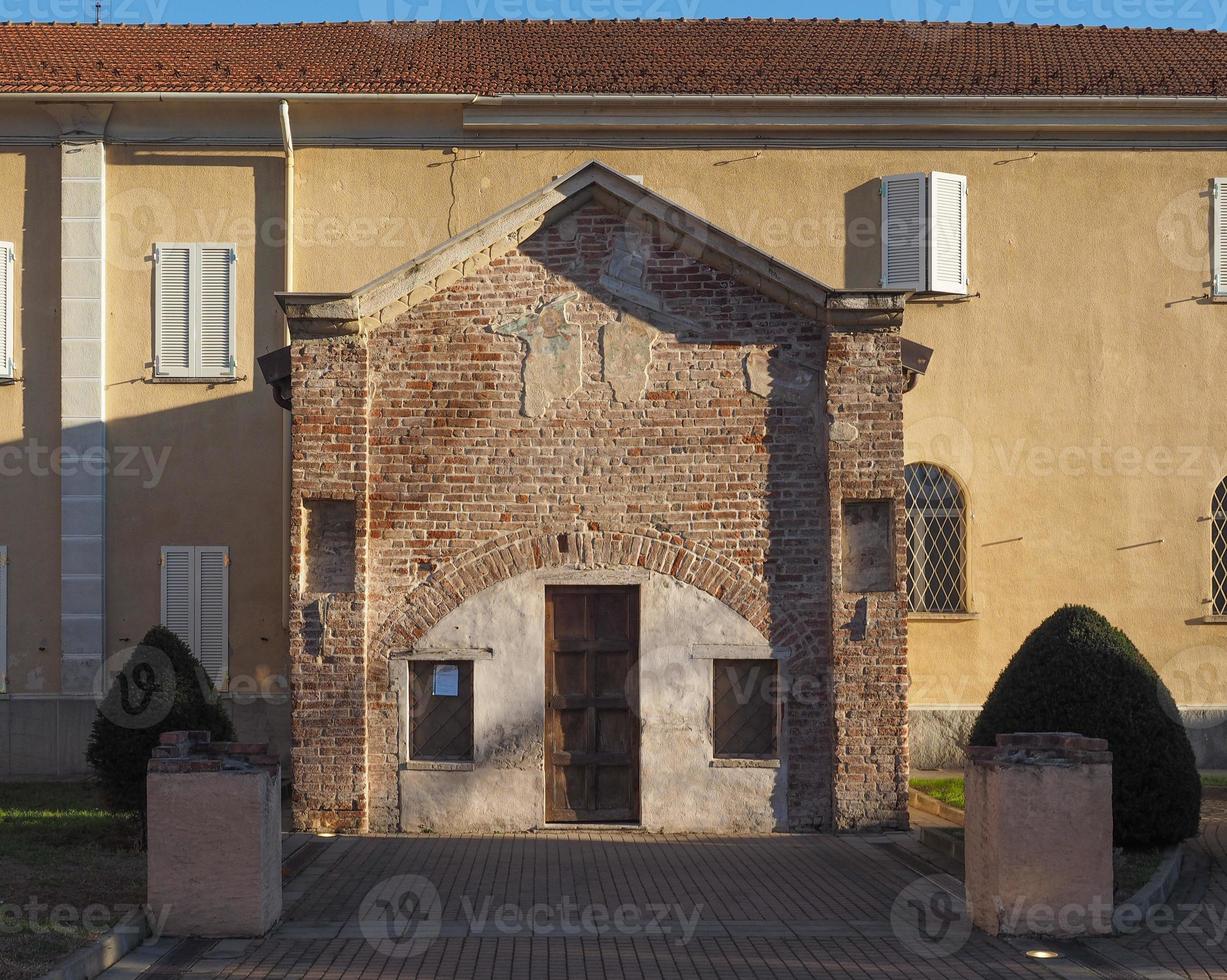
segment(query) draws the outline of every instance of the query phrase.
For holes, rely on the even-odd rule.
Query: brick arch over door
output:
[[[434,571],[429,580],[416,586],[376,632],[370,651],[377,658],[411,648],[440,620],[471,597],[500,582],[524,573],[551,568],[592,568],[621,567],[640,568],[671,577],[719,599],[755,627],[772,645],[800,650],[818,641],[811,631],[773,611],[767,585],[748,570],[704,546],[649,526],[632,529],[526,529],[497,538],[458,556]]]
[[[651,527],[628,529],[526,529],[497,538],[457,556],[433,572],[429,580],[410,590],[374,633],[367,663],[367,782],[371,831],[399,830],[397,770],[399,756],[396,694],[391,684],[390,657],[395,652],[409,650],[449,613],[490,586],[525,573],[550,568],[568,569],[639,568],[674,578],[720,600],[758,630],[771,645],[788,649],[797,665],[803,659],[812,669],[827,647],[816,632],[773,605],[767,584],[746,569],[702,545]],[[816,723],[797,711],[797,723]]]

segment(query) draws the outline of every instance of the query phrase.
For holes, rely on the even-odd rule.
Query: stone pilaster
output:
[[[107,464],[105,393],[105,325],[106,321],[105,196],[106,148],[103,135],[111,106],[90,104],[48,107],[61,126],[61,468],[61,691],[66,694],[92,694],[100,683],[105,656],[106,550],[105,515]]]

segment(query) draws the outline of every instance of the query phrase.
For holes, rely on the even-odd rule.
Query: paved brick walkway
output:
[[[297,861],[291,857],[284,924],[263,941],[223,943],[206,950],[173,974],[251,980],[331,980],[342,977],[521,978],[707,978],[730,977],[949,978],[1052,977],[1051,971],[1010,944],[971,933],[957,915],[959,882],[928,862],[906,834],[865,837],[798,836],[726,837],[552,832],[539,834],[460,837],[419,836],[312,841]],[[920,937],[918,915],[937,943]]]
[[[1037,942],[1008,942],[973,933],[961,915],[961,883],[906,834],[852,837],[771,835],[758,837],[658,836],[616,832],[551,832],[525,835],[293,838],[285,893],[286,917],[264,941],[183,942],[145,951],[142,980],[339,980],[343,978],[597,978],[854,978],[860,980],[915,978],[1227,978],[1227,955],[1211,935],[1162,928],[1123,940],[1047,944],[1064,954],[1058,961],[1037,961],[1023,954]],[[1190,848],[1190,865],[1171,903],[1197,904],[1214,915],[1227,910],[1227,798],[1207,804],[1203,837]],[[118,968],[103,980],[132,980],[137,972]]]

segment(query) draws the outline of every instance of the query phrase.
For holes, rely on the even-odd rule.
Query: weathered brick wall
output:
[[[332,723],[333,714],[295,715],[296,760],[309,766],[297,811],[340,815],[351,794],[373,830],[396,828],[397,713],[388,655],[407,648],[450,610],[488,585],[524,570],[559,565],[635,564],[673,575],[723,599],[791,655],[787,739],[789,820],[794,830],[834,827],[832,792],[833,734],[860,740],[841,764],[841,779],[862,786],[835,795],[879,811],[880,778],[869,775],[892,734],[867,731],[893,713],[835,726],[832,696],[831,605],[831,520],[839,508],[828,492],[821,379],[827,356],[824,328],[659,242],[632,241],[621,219],[589,205],[375,331],[366,340],[295,343],[294,409],[307,425],[295,424],[295,502],[305,494],[358,498],[359,538],[369,529],[369,552],[359,553],[359,594],[346,605],[344,639],[334,601],[325,675],[313,672],[310,639],[295,639],[295,679],[312,685],[296,697],[310,711],[325,709],[322,684],[351,681],[339,716],[353,721],[354,691],[363,690],[367,746],[364,772],[348,739],[317,747],[309,734]],[[872,377],[860,367],[836,380],[848,394],[900,371],[896,339],[881,342],[892,363]],[[626,314],[627,282],[635,295],[662,306],[666,315],[642,315],[660,329],[649,349],[650,328]],[[850,678],[866,667],[844,652],[847,673],[834,677],[849,709],[857,693],[885,693]],[[368,432],[353,416],[369,389],[369,485],[363,502],[360,445]],[[898,424],[889,405],[880,421],[875,403],[857,407],[868,432]],[[364,665],[358,651],[363,579],[368,600],[369,652]],[[893,665],[900,656],[874,626],[875,653]],[[327,414],[330,397],[347,409],[342,423]],[[296,600],[296,637],[311,622]],[[366,343],[370,380],[355,348]],[[891,390],[897,407],[901,378]]]
[[[829,344],[826,380],[828,409],[832,422],[828,444],[833,592],[832,651],[834,709],[834,813],[837,830],[907,826],[907,724],[906,595],[903,574],[906,564],[906,516],[904,504],[902,405],[903,376],[898,333],[833,333]],[[895,591],[859,594],[843,591],[842,568],[843,501],[892,499],[894,566],[898,571]]]
[[[293,805],[295,825],[301,829],[367,829],[366,741],[366,607],[363,571],[365,564],[368,403],[367,346],[357,340],[314,340],[292,344],[293,395],[291,521],[291,650]],[[355,507],[355,591],[333,594],[326,602],[322,594],[308,591],[304,565],[306,500],[352,500]],[[327,623],[321,622],[327,604]]]

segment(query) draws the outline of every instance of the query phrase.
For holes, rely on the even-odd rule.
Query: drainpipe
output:
[[[280,125],[285,156],[284,187],[285,238],[284,245],[284,288],[288,293],[294,290],[295,158],[288,101],[282,99],[279,104]],[[288,630],[290,614],[290,513],[292,440],[291,429],[292,412],[285,412],[282,421],[283,432],[282,473],[282,577],[283,622]],[[283,341],[288,345],[290,340],[287,317]]]

